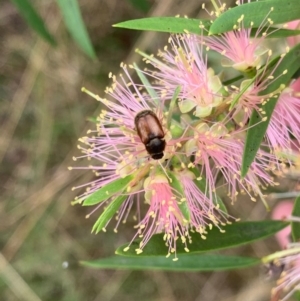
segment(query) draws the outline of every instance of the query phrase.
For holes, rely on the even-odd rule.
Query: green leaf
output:
[[[295,242],[299,242],[300,240],[300,222],[293,222],[291,223],[292,233],[293,241]],[[293,209],[292,214],[292,215],[300,218],[300,196],[296,198]]]
[[[278,221],[261,221],[257,222],[238,222],[222,227],[226,232],[222,234],[217,227],[213,227],[212,230],[208,230],[207,238],[205,240],[200,238],[199,233],[190,233],[192,241],[192,243],[188,245],[189,253],[197,253],[210,251],[230,248],[250,243],[257,240],[265,238],[274,234],[290,224],[289,223]],[[127,256],[151,256],[166,255],[168,250],[163,239],[164,233],[160,234],[154,235],[144,248],[142,253],[138,255],[136,254],[135,249],[139,248],[140,240],[134,240],[129,249],[128,248],[129,243],[120,247],[116,250],[116,254]],[[178,239],[176,249],[176,254],[182,254],[187,252],[184,249],[185,245],[180,243]],[[124,251],[125,247],[127,251]]]
[[[173,113],[176,105],[176,102],[181,91],[181,87],[179,86],[178,85],[174,91],[174,93],[170,102],[168,113],[169,111],[169,113],[167,117],[167,123],[166,121],[167,127],[168,128],[170,128],[172,120]]]
[[[262,106],[262,109],[267,113],[263,116],[254,110],[251,116],[247,133],[243,156],[242,166],[241,171],[241,176],[245,177],[253,161],[265,135],[270,120],[278,99],[278,97],[273,97]],[[272,75],[274,76],[274,80],[269,84],[265,90],[260,93],[262,95],[266,95],[273,92],[278,89],[282,85],[287,85],[296,71],[297,71],[299,67],[300,51],[300,43],[287,53],[281,61]],[[267,120],[262,122],[262,118],[265,118],[266,116]],[[285,75],[283,73],[286,71]]]
[[[66,25],[71,35],[77,44],[90,58],[95,59],[96,56],[87,31],[81,15],[80,9],[77,0],[56,0],[60,8],[64,21],[65,25]]]
[[[106,200],[119,192],[123,191],[133,178],[133,175],[129,175],[124,178],[118,178],[117,180],[113,181],[106,185],[102,187],[98,190],[85,199],[83,206],[91,206],[99,203]]]
[[[102,230],[108,222],[110,220],[120,207],[127,197],[126,195],[120,195],[110,202],[110,203],[105,209],[98,219],[95,223],[92,229],[92,233],[95,232],[96,232],[96,234]]]
[[[257,152],[261,144],[267,129],[269,122],[270,117],[272,114],[276,104],[277,100],[275,97],[272,97],[264,107],[265,114],[264,117],[269,116],[268,119],[262,122],[262,116],[255,109],[252,113],[249,124],[249,128],[247,132],[242,161],[241,174],[242,177],[245,177],[251,165],[255,158]]]
[[[239,93],[236,94],[231,102],[230,109],[231,110],[232,110],[241,97],[255,81],[257,77],[261,74],[261,72],[260,70],[257,74],[250,79],[248,81],[239,92]]]
[[[227,80],[223,82],[222,81],[223,86],[228,86],[242,79],[244,79],[244,76],[243,75],[239,75],[237,76],[236,76]]]
[[[180,194],[181,198],[183,198],[185,196],[184,191],[181,184],[177,178],[174,174],[175,173],[168,173],[168,175],[171,179],[170,186],[173,188]],[[178,206],[185,219],[188,221],[190,221],[190,213],[188,205],[186,200],[178,202]]]
[[[137,74],[139,78],[143,84],[145,89],[146,89],[148,93],[152,98],[155,104],[158,105],[159,105],[160,99],[154,88],[153,90],[153,88],[147,77],[145,75],[139,68],[135,62],[133,65]]]
[[[219,196],[214,194],[213,197],[213,202],[222,212],[227,213],[228,213],[227,209],[223,201]]]
[[[269,25],[265,22],[270,18],[272,20],[272,24],[280,24],[299,19],[300,13],[300,9],[299,0],[291,0],[287,1],[277,0],[269,0],[267,1],[262,1],[247,3],[230,9],[221,14],[213,23],[210,27],[209,34],[218,34],[232,30],[234,26],[238,24],[238,19],[240,19],[242,15],[244,16],[243,21],[243,27],[246,28],[255,27],[257,28],[263,25]],[[273,11],[270,9],[273,8]]]
[[[136,30],[143,30],[164,32],[175,33],[186,33],[186,32],[198,34],[202,34],[206,35],[208,29],[210,25],[210,20],[201,19],[192,19],[172,17],[150,17],[152,18],[147,18],[131,20],[123,22],[113,25],[114,27],[131,29]],[[201,21],[205,29],[200,29],[200,25]]]
[[[26,21],[38,34],[52,45],[54,46],[56,45],[56,41],[55,40],[46,27],[45,23],[28,0],[11,0],[17,8],[22,16]]]
[[[81,264],[88,267],[99,269],[120,269],[143,270],[154,270],[177,271],[219,271],[250,267],[261,263],[260,259],[247,257],[229,256],[208,254],[206,255],[193,255],[181,254],[178,258],[179,260],[175,262],[164,256],[152,257],[124,257],[116,256],[99,260],[87,261],[82,261]]]

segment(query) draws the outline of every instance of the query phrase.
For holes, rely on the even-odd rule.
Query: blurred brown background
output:
[[[150,300],[165,301],[173,300],[184,301],[243,300],[252,301],[269,300],[271,283],[265,281],[259,268],[230,272],[206,273],[177,273],[153,271],[140,272],[134,271],[92,270],[79,265],[77,261],[111,256],[119,245],[129,241],[134,233],[132,220],[116,234],[112,234],[113,224],[107,232],[96,235],[89,234],[96,217],[85,219],[88,210],[79,206],[72,207],[70,203],[79,191],[71,191],[72,187],[89,180],[93,174],[88,172],[68,171],[68,166],[78,164],[71,157],[79,155],[76,140],[94,126],[86,119],[96,116],[99,103],[79,91],[83,85],[100,96],[108,83],[108,72],[118,73],[120,61],[139,62],[140,58],[134,54],[135,47],[153,53],[166,44],[167,34],[133,31],[113,28],[112,24],[131,19],[149,16],[173,16],[178,14],[198,17],[204,14],[201,8],[202,2],[195,0],[182,1],[178,0],[150,1],[151,8],[146,14],[140,11],[128,1],[122,0],[79,1],[83,17],[99,60],[92,61],[83,54],[70,37],[63,23],[56,2],[48,0],[40,1],[31,1],[46,22],[48,27],[59,43],[54,49],[28,27],[11,2],[0,1],[0,121],[1,125],[0,146],[1,169],[0,174],[1,197],[0,210],[1,251],[0,256],[0,300],[53,301],[115,301]],[[242,219],[262,219],[268,214],[261,203],[255,204],[248,201],[237,205],[232,212],[242,212]],[[240,248],[231,253],[243,255],[262,256],[275,250],[274,240],[270,239],[262,243],[256,243],[248,248]]]

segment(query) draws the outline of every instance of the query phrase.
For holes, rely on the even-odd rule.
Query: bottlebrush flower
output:
[[[257,194],[264,202],[264,196],[261,190],[270,185],[277,185],[273,178],[269,173],[271,169],[272,163],[276,162],[274,155],[259,150],[256,160],[252,163],[246,176],[242,180],[240,173],[242,161],[241,160],[243,152],[243,133],[238,131],[229,131],[224,123],[214,123],[211,127],[206,123],[200,123],[193,129],[194,137],[189,139],[185,145],[187,156],[194,155],[194,164],[200,166],[200,173],[205,175],[210,196],[215,192],[215,184],[217,176],[221,173],[228,188],[228,195],[234,201],[240,191],[249,195],[252,200],[256,201]]]
[[[279,162],[275,165],[280,169],[279,161],[285,157],[282,154],[291,150],[297,148],[299,138],[300,136],[299,125],[298,121],[300,117],[299,112],[299,96],[295,90],[292,87],[284,89],[284,85],[280,86],[277,90],[267,93],[266,92],[269,86],[287,72],[285,69],[280,75],[274,76],[276,70],[280,65],[281,59],[271,68],[267,68],[269,59],[268,60],[264,68],[260,70],[260,73],[254,81],[249,79],[243,81],[238,89],[233,93],[232,102],[235,99],[234,94],[239,95],[239,98],[233,107],[232,119],[241,127],[246,126],[247,123],[254,109],[261,116],[262,122],[266,121],[264,106],[268,101],[277,101],[267,129],[264,142],[272,152],[277,154]],[[288,162],[292,161],[286,156]],[[269,58],[271,57],[272,53],[269,53]],[[286,52],[290,51],[287,47]],[[281,56],[284,57],[285,53]],[[293,135],[296,139],[292,138]]]
[[[173,260],[177,260],[176,249],[177,239],[180,238],[181,242],[185,245],[185,249],[188,253],[187,240],[189,240],[189,222],[184,217],[179,207],[177,197],[169,183],[168,178],[163,175],[157,174],[149,177],[144,181],[145,197],[146,202],[149,206],[148,210],[144,218],[140,221],[136,227],[139,230],[133,239],[140,236],[141,240],[138,249],[136,249],[137,254],[142,253],[144,247],[150,239],[153,234],[162,232],[165,233],[164,238],[166,244],[168,248],[168,253],[167,257],[174,253],[175,256]],[[132,242],[127,247],[124,251],[128,250]]]
[[[217,204],[216,183],[218,176],[222,176],[230,198],[235,201],[239,193],[247,194],[254,202],[258,196],[264,201],[263,190],[268,186],[277,184],[269,172],[278,167],[280,160],[275,155],[275,143],[284,138],[286,142],[290,134],[300,139],[298,129],[292,129],[296,122],[296,115],[285,107],[285,103],[298,110],[296,99],[279,100],[266,137],[270,153],[260,148],[244,179],[240,175],[248,120],[253,110],[257,111],[263,116],[264,112],[261,106],[275,94],[282,91],[281,86],[277,91],[261,96],[262,92],[275,80],[273,74],[281,60],[270,69],[268,63],[272,55],[271,51],[264,57],[266,64],[264,68],[259,68],[262,61],[259,45],[251,45],[250,32],[247,30],[240,35],[236,32],[228,34],[230,46],[241,44],[238,52],[245,52],[243,57],[233,53],[232,58],[236,58],[235,66],[237,70],[259,72],[255,80],[244,80],[239,88],[231,91],[223,86],[221,80],[208,65],[202,39],[190,34],[174,35],[169,40],[171,47],[159,52],[158,59],[138,51],[145,57],[147,63],[155,67],[156,71],[142,70],[135,68],[144,85],[135,83],[130,76],[126,65],[122,64],[123,74],[118,78],[111,76],[113,84],[105,90],[112,100],[100,97],[84,89],[84,91],[102,103],[105,107],[98,116],[96,130],[89,131],[88,135],[80,139],[82,156],[77,158],[89,158],[93,165],[78,168],[92,170],[97,178],[91,182],[75,188],[87,187],[86,192],[78,196],[76,202],[86,205],[97,205],[93,212],[105,204],[110,211],[105,220],[101,215],[93,228],[97,231],[104,230],[114,213],[118,210],[115,232],[122,221],[126,220],[132,206],[137,205],[137,232],[133,239],[140,238],[140,245],[135,251],[140,254],[153,234],[163,232],[169,255],[176,254],[178,240],[182,242],[187,252],[190,241],[189,231],[197,231],[202,239],[206,238],[207,228],[216,227],[223,231],[222,227],[228,223],[230,216]],[[272,130],[279,130],[283,112],[291,119],[284,124],[290,128],[280,133],[277,138],[272,138]],[[155,139],[154,148],[158,147],[159,141],[163,141],[163,146],[154,157],[149,148],[149,141]],[[140,208],[144,199],[147,210],[146,216],[142,217]],[[149,124],[144,120],[137,122],[137,116],[149,117]],[[206,182],[203,186],[197,184],[203,177]],[[148,84],[145,75],[155,82]],[[240,94],[239,98],[235,104],[235,96]],[[100,190],[101,200],[96,200]],[[282,143],[281,148],[291,145]],[[148,112],[145,116],[141,112]]]
[[[155,88],[165,99],[170,99],[174,93],[174,89],[179,85],[181,89],[178,104],[180,111],[190,117],[186,123],[189,128],[189,134],[183,139],[187,157],[195,156],[194,164],[199,166],[202,175],[206,178],[211,196],[215,188],[216,175],[222,173],[228,186],[228,194],[234,201],[240,190],[247,194],[255,201],[258,195],[263,201],[264,197],[262,191],[268,185],[277,185],[270,173],[274,167],[279,168],[279,161],[275,155],[259,150],[256,158],[250,168],[249,172],[243,180],[240,175],[244,147],[245,135],[240,133],[246,130],[246,125],[254,109],[263,115],[264,111],[259,107],[269,99],[271,95],[260,96],[260,92],[267,88],[276,78],[272,75],[280,63],[280,59],[272,69],[267,68],[272,56],[272,51],[268,51],[268,55],[264,58],[266,62],[266,66],[259,70],[259,74],[254,81],[248,80],[243,81],[240,88],[236,91],[229,91],[224,88],[218,76],[213,75],[213,79],[209,76],[210,70],[205,59],[203,37],[198,38],[189,34],[172,36],[169,41],[171,48],[165,47],[164,51],[160,51],[157,58],[141,53],[148,64],[152,64],[157,70],[154,72],[146,71],[155,81]],[[256,60],[257,51],[264,35],[260,39],[259,43],[254,45],[250,35],[250,29],[243,32],[242,28],[238,28],[237,32],[231,33],[244,41],[241,45],[240,51],[245,55],[245,50],[249,45],[249,51],[252,55],[252,59],[247,60],[247,69],[250,65],[254,68],[260,67]],[[241,94],[232,111],[228,110],[237,93]],[[239,61],[238,64],[244,64],[247,58],[243,57],[243,62]],[[194,116],[203,118],[200,123]],[[237,125],[237,132],[231,131]],[[235,49],[231,41],[227,43]],[[262,34],[258,30],[257,35]],[[232,56],[237,58],[236,53]],[[272,96],[277,93],[273,91]],[[242,27],[242,17],[240,23]],[[245,91],[244,87],[248,87]]]
[[[291,242],[292,237],[291,234],[291,227],[290,225],[276,234],[276,239],[283,250],[269,255],[263,258],[262,261],[271,267],[271,274],[275,273],[276,279],[277,277],[276,286],[272,290],[272,300],[279,300],[284,301],[289,299],[296,291],[300,290],[300,244]],[[297,216],[292,216],[293,202],[289,201],[281,201],[275,208],[272,213],[272,219],[281,219],[289,221],[300,222],[300,218]]]
[[[276,205],[272,212],[272,219],[279,220],[289,220],[290,217],[292,213],[294,203],[292,201],[284,200],[286,201],[282,201]],[[281,248],[281,249],[285,249],[289,244],[290,243],[291,227],[289,226],[275,234],[276,239]]]
[[[232,117],[237,124],[242,127],[247,123],[253,111],[256,110],[262,117],[262,122],[265,122],[266,118],[264,118],[265,113],[264,108],[264,104],[269,101],[275,101],[274,97],[276,94],[278,98],[269,123],[265,136],[265,143],[269,148],[278,158],[277,168],[280,169],[280,161],[284,160],[291,164],[295,163],[293,158],[292,153],[299,152],[300,131],[299,127],[300,113],[300,100],[299,93],[296,89],[298,81],[291,84],[290,87],[283,89],[283,86],[271,93],[263,95],[263,91],[276,79],[271,75],[267,77],[260,76],[253,84],[248,85],[249,80],[242,82],[240,89],[237,91],[242,91],[247,84],[248,87],[240,97],[234,108],[235,108]]]
[[[142,253],[145,246],[153,234],[161,232],[165,233],[164,239],[168,248],[168,253],[167,257],[174,253],[173,260],[177,260],[176,250],[179,240],[183,244],[186,252],[189,252],[188,243],[192,243],[189,231],[194,231],[200,234],[199,239],[206,239],[207,229],[211,229],[213,226],[218,227],[221,232],[225,232],[221,227],[231,223],[228,219],[235,220],[235,219],[222,210],[217,202],[214,203],[213,198],[208,198],[197,185],[195,174],[187,169],[182,169],[175,172],[171,179],[162,174],[155,174],[146,179],[144,183],[145,195],[146,202],[149,206],[148,210],[144,218],[137,224],[138,231],[134,238],[141,238],[139,246],[136,250],[137,254]],[[173,185],[173,181],[179,181],[181,189],[177,190]],[[129,244],[124,250],[125,252],[129,249],[133,240]],[[217,195],[213,197],[217,200]],[[184,212],[189,216],[184,216]]]
[[[231,223],[228,218],[234,220],[234,218],[221,209],[218,201],[218,197],[214,191],[212,195],[209,195],[209,191],[206,191],[207,187],[204,186],[200,188],[201,184],[200,183],[201,179],[199,178],[197,179],[195,174],[191,170],[185,169],[174,173],[179,180],[182,186],[184,193],[184,197],[183,201],[187,203],[186,204],[189,210],[190,216],[190,222],[191,226],[195,229],[195,231],[200,233],[202,239],[206,239],[207,228],[211,229],[214,226],[218,227],[221,232],[225,232],[221,227]]]
[[[126,220],[133,205],[137,204],[138,230],[134,238],[141,238],[140,246],[136,251],[140,253],[153,234],[160,232],[165,233],[164,239],[168,248],[168,254],[174,253],[176,258],[176,247],[178,237],[188,252],[189,229],[194,228],[205,238],[205,227],[215,225],[219,228],[226,223],[226,213],[219,211],[217,206],[183,175],[179,178],[187,185],[183,188],[184,193],[179,192],[171,185],[172,181],[167,175],[173,167],[173,158],[179,158],[184,160],[181,142],[185,142],[186,137],[171,138],[174,131],[178,136],[178,130],[173,128],[168,115],[163,112],[168,109],[164,106],[164,101],[149,100],[147,95],[141,92],[139,88],[132,80],[127,71],[126,65],[122,65],[125,76],[121,76],[121,81],[112,76],[113,82],[112,86],[106,89],[106,93],[112,97],[114,101],[102,98],[84,89],[85,92],[104,104],[108,108],[102,110],[98,118],[97,129],[88,132],[89,135],[80,139],[82,145],[78,147],[84,154],[80,157],[74,159],[87,158],[97,163],[86,167],[77,167],[77,169],[85,169],[92,170],[97,178],[93,181],[75,188],[87,187],[86,192],[78,196],[75,203],[82,203],[86,205],[97,205],[89,216],[105,204],[109,206],[115,202],[121,202],[117,216],[116,232],[122,220]],[[164,152],[164,157],[160,160],[154,160],[148,155],[135,126],[135,117],[143,110],[155,111],[165,135],[166,145]],[[191,213],[191,220],[186,219],[180,208],[180,204],[185,198]],[[141,217],[140,206],[144,198],[149,209],[145,217]],[[122,179],[126,180],[126,185],[119,188],[115,191],[110,185]],[[97,232],[105,229],[110,219],[107,219],[104,224],[96,222],[94,229]],[[101,201],[89,201],[92,196],[102,189]],[[199,200],[194,198],[200,196]]]
[[[203,38],[206,45],[211,49],[219,53],[224,57],[221,62],[224,67],[232,67],[237,70],[243,72],[250,72],[261,67],[265,60],[264,55],[268,52],[268,48],[264,44],[266,37],[278,29],[274,29],[272,32],[268,32],[269,28],[272,24],[271,18],[273,9],[271,7],[269,14],[265,18],[261,25],[257,28],[253,37],[251,37],[251,33],[253,33],[253,28],[254,24],[252,23],[250,28],[244,28],[244,15],[242,15],[236,20],[236,24],[232,31],[224,33],[219,36],[208,36]],[[241,0],[238,4],[243,4]]]
[[[161,94],[163,98],[171,99],[174,92],[177,86],[181,87],[178,106],[181,112],[185,113],[193,111],[193,114],[198,117],[205,117],[210,115],[213,108],[218,107],[223,101],[224,88],[219,77],[215,75],[213,69],[207,67],[207,60],[204,55],[202,45],[198,43],[196,36],[188,34],[176,35],[170,37],[169,42],[171,49],[165,46],[164,51],[158,51],[158,58],[154,58],[153,56],[149,56],[139,51],[138,52],[145,57],[146,63],[151,64],[157,69],[153,72],[146,73],[151,76],[155,81],[154,88]]]
[[[282,152],[290,150],[299,151],[300,131],[300,96],[296,89],[298,82],[300,82],[300,79],[299,79],[288,88],[284,89],[281,93],[279,97],[272,115],[266,135],[269,142],[274,150],[278,152]]]
[[[290,46],[294,46],[298,44],[299,42],[300,44],[300,39],[299,35],[295,35],[297,36],[292,36],[287,38],[288,43]],[[296,20],[294,21],[288,22],[287,24],[287,28],[292,29],[294,29],[299,30],[300,26],[300,20]]]
[[[83,155],[75,159],[87,158],[96,162],[96,164],[85,167],[73,167],[73,169],[85,169],[92,170],[95,174],[97,179],[89,183],[74,188],[78,188],[87,187],[86,192],[76,198],[76,202],[81,203],[96,191],[117,180],[132,175],[133,180],[129,182],[124,193],[128,193],[128,198],[142,187],[144,178],[149,174],[150,170],[158,166],[157,160],[151,159],[135,128],[135,117],[140,111],[149,110],[155,112],[157,117],[161,123],[167,144],[164,151],[164,157],[161,161],[165,160],[172,153],[174,153],[174,144],[177,142],[171,141],[170,133],[166,126],[164,116],[164,102],[145,100],[145,95],[140,92],[139,88],[132,80],[125,65],[122,66],[125,76],[121,76],[119,81],[115,76],[111,76],[113,81],[112,86],[106,89],[106,93],[112,97],[114,101],[102,98],[84,89],[84,91],[106,106],[101,112],[97,120],[97,129],[88,131],[89,136],[84,137],[79,140],[82,144],[78,147],[82,151]],[[120,191],[113,194],[109,194],[107,199],[111,199],[119,195]]]
[[[263,258],[263,262],[267,263],[271,263],[281,269],[282,271],[279,276],[279,278],[276,282],[276,286],[272,290],[272,300],[279,300],[284,301],[288,300],[295,292],[300,290],[300,243],[291,243],[288,249],[274,253]]]
[[[253,111],[254,110],[261,114],[262,116],[266,114],[262,106],[264,104],[272,97],[279,94],[283,87],[280,86],[279,88],[271,93],[265,93],[264,91],[276,80],[282,75],[283,75],[287,72],[285,71],[277,77],[274,76],[275,69],[276,70],[280,64],[281,58],[272,68],[268,69],[268,64],[271,60],[272,55],[272,51],[269,51],[267,60],[265,65],[260,71],[259,69],[259,73],[254,80],[248,79],[242,81],[239,88],[232,86],[230,91],[231,95],[231,99],[228,100],[233,108],[232,117],[239,126],[242,127],[247,123]],[[235,100],[237,94],[239,96],[238,100]],[[285,49],[288,53],[289,48]]]

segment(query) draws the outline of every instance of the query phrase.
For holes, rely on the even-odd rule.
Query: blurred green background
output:
[[[109,226],[107,232],[92,236],[90,232],[97,215],[84,219],[90,208],[69,205],[79,191],[72,191],[71,188],[92,178],[92,172],[69,171],[68,166],[88,164],[73,162],[72,157],[80,154],[77,148],[77,140],[94,126],[88,119],[96,116],[100,106],[95,100],[80,92],[82,85],[101,96],[105,87],[109,85],[108,72],[118,74],[120,61],[140,63],[140,58],[133,52],[136,48],[155,53],[167,43],[167,35],[153,32],[139,32],[113,28],[112,24],[127,20],[149,16],[173,16],[178,14],[199,17],[205,13],[201,9],[202,2],[195,0],[182,1],[178,0],[148,1],[149,8],[141,9],[139,1],[111,0],[92,1],[88,0],[79,0],[80,9],[98,59],[92,60],[79,49],[64,26],[57,2],[48,0],[30,1],[39,13],[57,42],[55,49],[43,40],[30,28],[11,1],[0,1],[0,67],[0,121],[1,125],[0,146],[1,169],[0,174],[1,192],[0,215],[1,244],[0,265],[0,300],[91,301],[144,300],[213,301],[268,300],[272,283],[264,280],[265,276],[259,268],[229,272],[207,273],[183,273],[152,271],[139,272],[133,271],[95,270],[80,266],[79,261],[111,256],[119,245],[129,241],[135,232],[132,227],[135,223],[130,220],[117,234],[113,234],[113,225]],[[238,203],[232,210],[244,219],[258,220],[267,217],[267,212],[261,203],[255,204],[249,201]],[[263,256],[277,249],[273,238],[246,248],[237,248],[233,254]]]

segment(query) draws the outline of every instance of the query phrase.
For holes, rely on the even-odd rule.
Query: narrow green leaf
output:
[[[260,259],[247,257],[230,256],[209,254],[205,255],[192,255],[182,254],[178,256],[179,260],[175,262],[164,256],[152,257],[124,257],[116,256],[108,258],[90,261],[82,261],[81,264],[88,267],[99,269],[120,269],[143,270],[154,270],[177,271],[219,271],[250,267],[261,263]]]
[[[290,224],[289,223],[278,221],[261,221],[257,222],[238,222],[222,227],[226,232],[222,234],[217,227],[213,227],[212,230],[208,230],[207,238],[205,240],[201,239],[199,233],[190,233],[192,241],[192,243],[188,245],[189,253],[197,253],[223,249],[235,247],[247,244],[257,240],[265,238],[274,234]],[[127,251],[123,250],[128,247],[128,243],[120,247],[116,250],[116,254],[127,256],[150,256],[167,255],[167,248],[163,239],[164,234],[157,234],[152,237],[143,250],[141,254],[137,255],[134,249],[138,249],[140,240],[135,240]],[[179,239],[177,242],[176,251],[177,254],[183,254],[187,252],[184,249],[185,245],[181,244]]]
[[[91,206],[99,203],[106,200],[112,196],[124,190],[133,178],[133,175],[129,175],[124,178],[120,178],[102,187],[98,190],[92,194],[84,201],[83,206]]]
[[[210,20],[201,19],[192,19],[172,17],[150,17],[152,18],[147,18],[131,20],[123,22],[113,25],[115,27],[131,29],[136,30],[143,30],[164,32],[175,33],[186,33],[186,32],[198,34],[202,34],[206,35],[210,25]],[[200,24],[202,24],[206,29],[200,29]]]
[[[242,79],[244,79],[244,76],[242,75],[238,75],[238,76],[233,77],[235,78],[231,78],[221,83],[225,86],[228,86]]]
[[[227,208],[224,203],[222,199],[218,195],[214,195],[213,198],[213,202],[222,212],[227,213],[228,213]]]
[[[293,222],[291,223],[292,233],[293,241],[295,242],[299,242],[300,240],[300,222]],[[296,216],[300,218],[300,196],[296,198],[293,209],[292,214],[294,216]]]
[[[269,101],[265,103],[262,107],[266,114],[263,116],[256,111],[252,113],[249,124],[249,129],[247,133],[243,156],[241,172],[242,177],[245,177],[253,161],[265,135],[267,128],[278,99],[278,97],[272,97]],[[286,54],[277,67],[273,74],[274,80],[269,84],[265,90],[260,93],[262,95],[266,95],[273,92],[278,89],[282,85],[287,85],[296,71],[297,71],[299,67],[300,53],[300,44],[299,44],[293,48]],[[261,119],[266,117],[267,118],[266,122]]]
[[[11,0],[17,8],[22,16],[26,21],[38,34],[52,45],[55,46],[56,42],[54,38],[50,33],[46,27],[45,23],[44,22],[35,9],[28,0]]]
[[[152,86],[148,79],[145,75],[139,68],[135,62],[133,65],[135,68],[135,70],[140,79],[148,93],[152,98],[154,102],[154,103],[158,105],[159,103],[160,98],[159,97],[155,90]]]
[[[115,199],[111,201],[109,205],[108,205],[95,223],[92,229],[92,233],[95,232],[96,234],[102,230],[105,226],[109,220],[110,220],[120,207],[127,197],[126,195],[120,195]]]
[[[184,193],[184,191],[181,184],[177,178],[174,174],[175,173],[169,173],[168,175],[171,179],[170,186],[176,190],[180,195],[183,199]],[[188,221],[190,221],[190,213],[188,205],[185,199],[184,201],[182,201],[178,202],[178,206],[185,219]]]
[[[181,90],[181,87],[179,86],[177,86],[175,90],[171,100],[170,103],[168,113],[169,111],[168,117],[167,115],[167,120],[166,125],[167,123],[167,128],[170,128],[172,120],[173,113],[176,105],[176,102],[178,98],[179,94]]]
[[[263,25],[268,25],[267,20],[269,17],[272,21],[272,24],[280,24],[299,19],[300,13],[300,9],[299,0],[291,0],[287,1],[277,0],[270,0],[266,1],[260,1],[248,3],[232,8],[226,11],[219,16],[213,23],[210,27],[209,34],[218,34],[232,30],[234,26],[238,24],[238,19],[240,19],[242,15],[244,16],[243,21],[243,27],[246,28],[255,27],[257,28]]]
[[[262,122],[262,116],[255,109],[252,113],[249,123],[249,128],[247,132],[242,161],[241,174],[242,177],[245,177],[251,165],[255,158],[257,152],[261,144],[267,129],[269,122],[270,117],[265,121]],[[263,117],[271,116],[275,107],[277,101],[277,97],[272,97],[268,102],[263,108],[266,113]]]
[[[247,84],[246,84],[242,87],[244,88],[240,90],[239,93],[236,94],[231,102],[230,109],[230,110],[234,108],[234,107],[241,97],[250,86],[255,82],[256,78],[260,75],[261,71],[260,72],[256,72],[258,73],[250,79],[248,80]]]
[[[77,44],[90,58],[95,59],[96,57],[94,50],[87,31],[81,15],[80,9],[77,0],[56,0],[60,8],[65,24],[69,31],[71,35]]]

